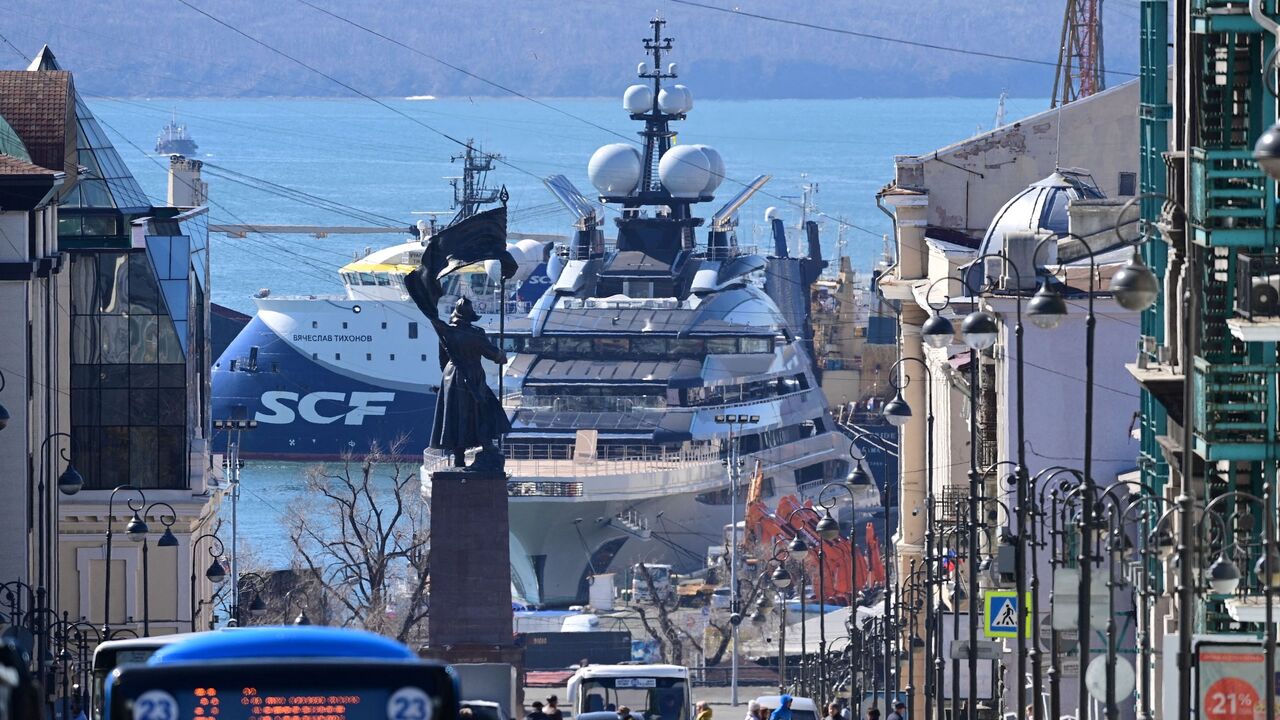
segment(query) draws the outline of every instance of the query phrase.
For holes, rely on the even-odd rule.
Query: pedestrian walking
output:
[[[788,694],[781,695],[779,707],[770,714],[769,720],[792,720],[792,711],[791,706],[793,698]]]
[[[833,702],[828,705],[826,717],[825,715],[824,720],[844,720],[840,705],[837,703]]]
[[[907,715],[905,702],[897,702],[894,706],[893,710],[886,716],[886,720],[906,720]]]
[[[556,695],[552,695],[546,698],[546,708],[544,711],[550,720],[563,720],[563,713],[558,707],[558,698]]]
[[[700,701],[695,704],[695,720],[711,720],[712,716],[712,710],[708,703],[704,701]]]
[[[880,711],[878,707],[872,706],[867,712],[867,720],[880,720],[881,715]]]
[[[759,703],[755,700],[751,700],[748,704],[747,714],[745,720],[759,720],[759,714],[761,707]]]
[[[618,707],[617,712],[621,720],[630,720],[631,716],[631,709],[627,706],[623,705],[623,706]]]
[[[532,711],[525,715],[525,720],[550,720],[549,716],[543,711],[544,704],[540,701],[534,701],[532,704]]]

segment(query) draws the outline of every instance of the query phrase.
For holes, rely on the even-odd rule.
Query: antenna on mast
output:
[[[499,154],[486,153],[476,148],[474,140],[469,138],[462,154],[451,156],[451,162],[463,159],[463,176],[448,178],[454,191],[454,207],[458,209],[454,222],[473,216],[479,211],[480,205],[496,202],[499,198],[499,189],[484,187],[488,172],[492,170],[494,161],[501,158]]]

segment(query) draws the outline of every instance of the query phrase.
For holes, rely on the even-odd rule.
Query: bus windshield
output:
[[[629,708],[633,715],[640,715],[646,720],[687,720],[689,706],[687,685],[683,679],[675,678],[629,677],[597,677],[583,680],[581,688],[581,712],[615,710],[624,706]]]

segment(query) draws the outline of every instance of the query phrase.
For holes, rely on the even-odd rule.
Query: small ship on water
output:
[[[177,123],[175,114],[164,127],[158,136],[155,147],[155,153],[166,155],[173,155],[194,156],[199,146],[189,134],[186,125]]]

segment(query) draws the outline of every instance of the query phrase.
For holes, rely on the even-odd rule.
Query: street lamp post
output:
[[[160,515],[160,520],[165,530],[157,542],[157,547],[169,547],[176,548],[179,544],[171,529],[176,521],[176,513],[172,506],[165,502],[155,502],[148,506],[142,514],[144,518],[150,516],[153,509],[160,507],[167,509],[167,514]],[[143,636],[150,635],[148,543],[145,536],[142,540],[143,595]]]
[[[1086,537],[1093,530],[1093,512],[1098,490],[1092,475],[1093,453],[1094,368],[1096,325],[1095,304],[1097,265],[1096,252],[1083,237],[1069,232],[1049,236],[1040,242],[1033,257],[1045,243],[1065,238],[1075,239],[1083,248],[1089,261],[1089,271],[1085,328],[1085,395],[1082,488],[1080,527]],[[1135,245],[1134,253],[1130,261],[1112,276],[1110,288],[1115,301],[1127,310],[1143,312],[1154,304],[1159,290],[1159,284],[1153,273],[1142,261],[1135,243],[1120,235],[1120,222],[1126,209],[1142,198],[1133,198],[1122,208],[1115,227],[1116,236],[1122,243]],[[1077,718],[1083,718],[1088,696],[1085,667],[1089,659],[1090,632],[1089,601],[1092,581],[1091,564],[1082,560],[1080,568],[1078,623],[1081,668],[1078,687]],[[1039,327],[1050,329],[1056,328],[1067,315],[1067,307],[1059,291],[1046,280],[1029,305],[1029,314]],[[1183,679],[1189,683],[1189,676]]]
[[[883,409],[884,418],[895,427],[902,427],[911,419],[912,410],[901,394],[912,380],[906,372],[908,362],[917,363],[925,374],[926,433],[925,472],[925,546],[924,550],[925,592],[927,597],[934,586],[935,518],[935,504],[933,474],[934,431],[933,378],[928,364],[918,357],[908,356],[899,360],[890,368],[889,377],[895,389],[895,395]],[[936,632],[932,598],[925,603],[926,667],[924,714],[926,719],[933,717],[933,673],[927,658],[934,645],[934,636]],[[922,327],[922,337],[929,347],[945,347],[955,334],[949,322],[933,314]],[[914,698],[909,703],[909,717],[914,709]],[[900,372],[903,380],[897,380]]]
[[[1038,598],[1040,587],[1037,552],[1041,548],[1050,548],[1049,561],[1052,581],[1056,576],[1057,568],[1065,563],[1065,559],[1060,562],[1058,550],[1060,512],[1058,503],[1062,494],[1068,493],[1079,483],[1080,475],[1078,471],[1061,466],[1053,466],[1040,471],[1032,481],[1030,486],[1035,492],[1035,513],[1039,520],[1031,526],[1035,530],[1031,547],[1031,566],[1037,570],[1032,576],[1031,590],[1033,597]],[[1047,715],[1050,720],[1060,717],[1060,683],[1061,677],[1060,656],[1060,633],[1053,629],[1051,620],[1050,647],[1050,665],[1048,669],[1049,691]],[[1038,709],[1044,701],[1044,689],[1039,665],[1033,665],[1033,695]],[[1051,581],[1048,605],[1052,608],[1056,586]],[[1046,505],[1045,494],[1046,490],[1050,493],[1051,505]],[[1059,480],[1061,475],[1070,475],[1072,480]],[[1046,538],[1045,519],[1049,524]]]
[[[51,493],[52,485],[49,481],[48,446],[56,437],[71,442],[72,436],[65,432],[53,432],[45,437],[41,444],[37,493],[38,499],[38,554],[35,596],[35,607],[39,609],[49,608],[50,596],[49,587],[55,574],[56,543],[49,543],[49,523],[53,522],[56,528],[56,519],[51,521],[49,517],[56,507],[55,496]],[[71,461],[67,448],[59,443],[58,451],[66,465],[55,483],[61,495],[68,496],[76,494],[83,486],[84,480]],[[38,632],[37,662],[42,665],[48,661],[49,653],[47,633]],[[0,377],[0,390],[4,380]]]
[[[203,599],[198,606],[196,597],[197,579],[197,562],[199,557],[197,550],[200,542],[206,539],[210,540],[210,545],[207,549],[211,561],[204,574],[206,578],[215,585],[219,585],[226,580],[226,572],[219,558],[226,552],[222,540],[212,533],[204,533],[192,541],[192,567],[190,579],[190,624],[192,632],[196,632],[198,607],[203,604]]]
[[[770,557],[766,562],[765,567],[757,579],[757,586],[762,586],[767,576],[778,595],[777,602],[779,617],[779,693],[784,693],[786,688],[786,602],[783,591],[790,587],[792,581],[790,573],[785,569],[785,562],[789,555],[787,551],[779,546],[775,537]],[[762,595],[751,617],[753,623],[758,626],[763,624],[766,620],[764,612],[767,607],[766,595]],[[767,568],[770,563],[777,565],[771,574]]]
[[[106,520],[105,587],[103,606],[104,610],[102,633],[103,637],[110,637],[110,618],[112,565],[113,510],[116,494],[123,491],[136,493],[139,499],[136,506],[134,499],[130,498],[127,504],[133,515],[126,526],[126,535],[132,542],[139,542],[145,539],[149,527],[138,513],[146,504],[145,494],[140,490],[129,485],[122,485],[113,489],[109,497],[108,512]]]
[[[738,511],[738,489],[741,473],[739,451],[740,440],[734,435],[733,429],[736,424],[740,431],[747,424],[759,423],[760,415],[735,414],[714,416],[717,423],[727,425],[729,430],[729,444],[726,461],[730,486],[731,525],[730,560],[730,599],[732,655],[731,662],[731,705],[735,707],[739,705],[739,658],[740,652],[739,629],[741,614],[737,573],[739,564]]]
[[[850,564],[850,623],[859,628],[859,638],[862,634],[857,619],[860,593],[857,570],[858,563],[856,507],[857,494],[853,488],[876,488],[874,480],[861,464],[865,458],[856,441],[871,434],[863,432],[855,435],[850,445],[851,469],[844,483],[833,482],[825,484],[818,494],[818,502],[827,511],[818,526],[819,535],[827,540],[834,540],[839,535],[839,526],[830,513],[835,503],[835,495],[842,492],[849,496],[852,516],[849,538]],[[849,705],[851,713],[857,714],[860,710],[855,680],[855,665],[859,655],[851,650],[849,654]]]
[[[253,593],[248,606],[249,618],[254,619],[262,617],[266,612],[267,608],[260,594],[266,589],[267,578],[257,572],[248,572],[241,575],[242,586],[245,580],[250,580],[254,583],[250,586]],[[230,613],[237,626],[245,625],[241,604],[244,587],[236,587],[234,591],[234,601]]]
[[[819,640],[819,663],[817,668],[819,691],[813,694],[807,684],[804,689],[817,697],[819,707],[825,705],[826,666],[825,603],[825,552],[821,538],[815,538],[817,547],[818,565]],[[802,537],[803,529],[793,527],[794,535],[787,547],[790,556],[804,568],[810,548],[808,542]],[[801,596],[802,619],[801,623],[802,643],[802,678],[808,678],[808,670],[803,666],[809,664],[806,640],[804,636],[807,617],[805,610],[806,597]],[[800,506],[791,511],[784,520],[784,524],[791,528],[791,522],[795,515],[803,511],[813,513],[821,521],[825,518],[810,506]],[[805,573],[802,569],[802,592],[804,587],[803,578]]]

